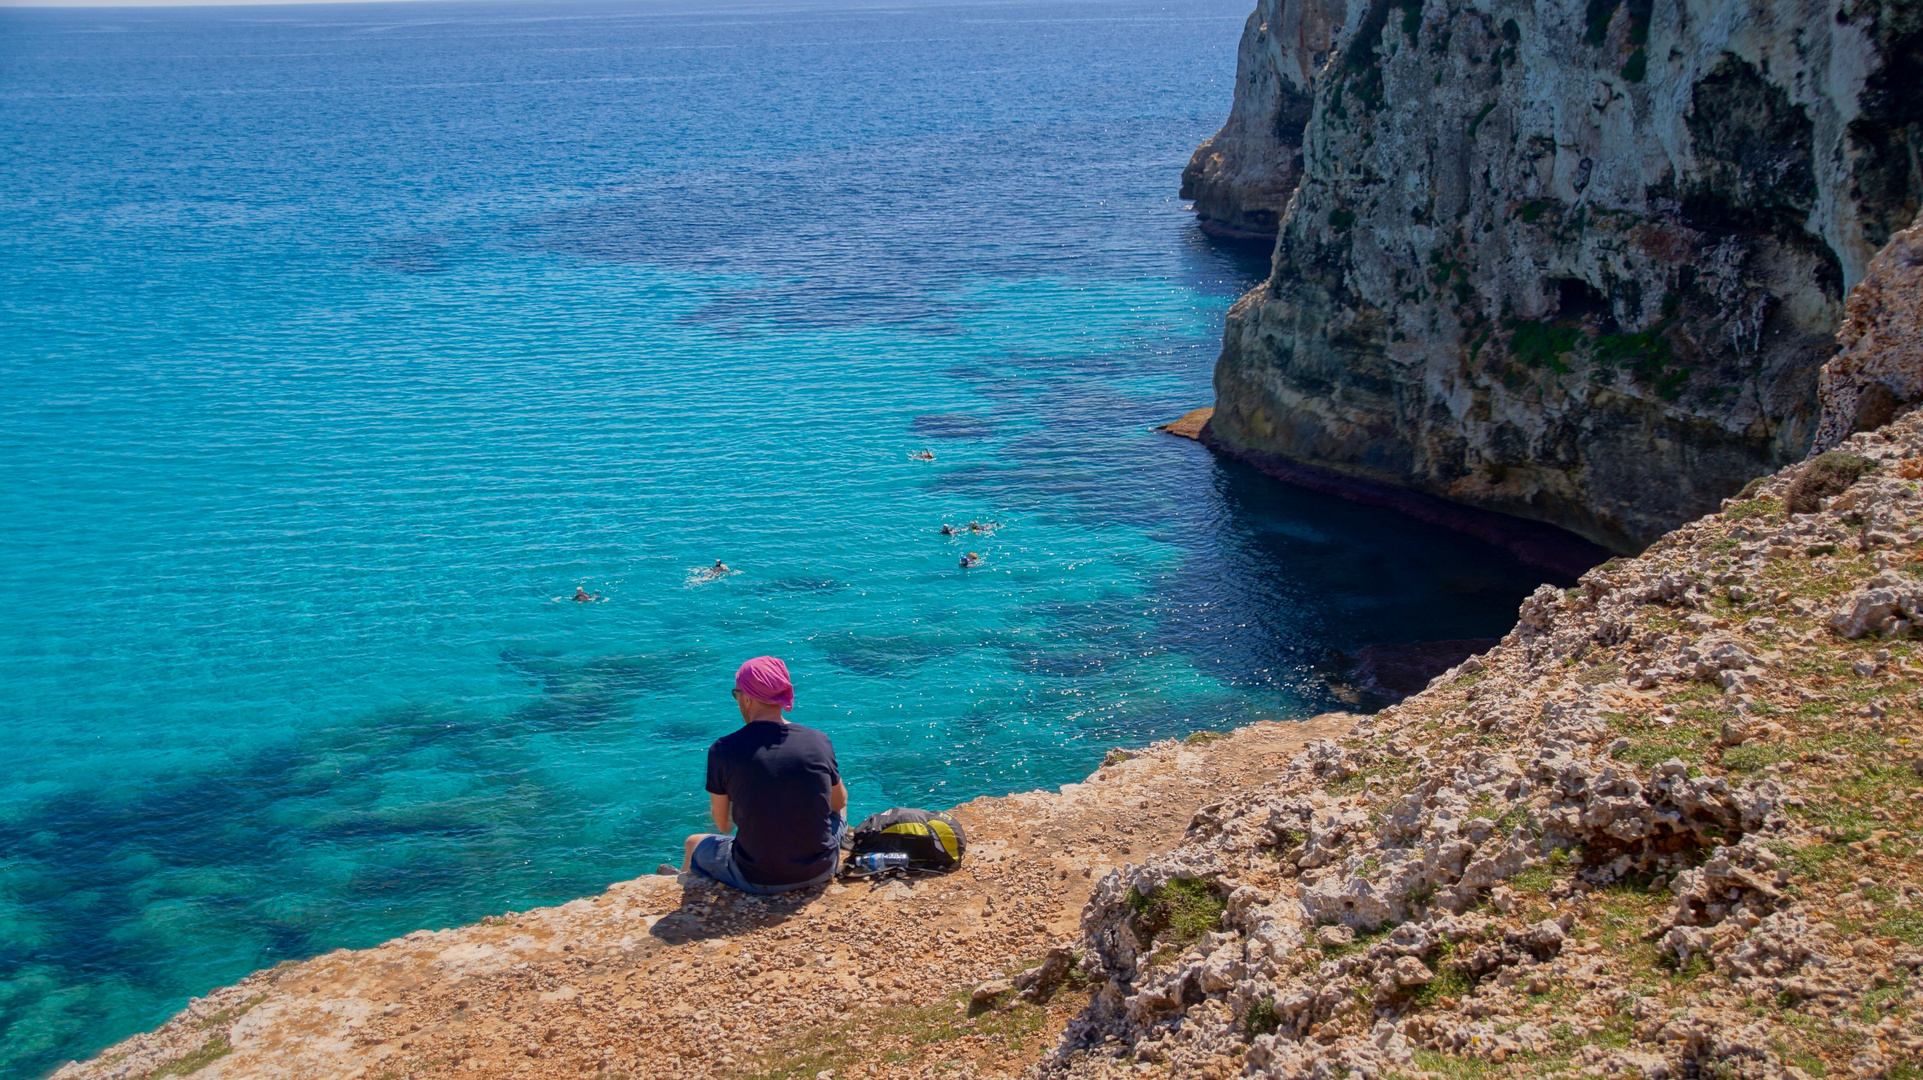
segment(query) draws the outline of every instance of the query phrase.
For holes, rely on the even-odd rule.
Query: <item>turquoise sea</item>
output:
[[[1214,247],[1175,197],[1181,165],[1227,113],[1246,0],[960,3],[401,4],[157,10],[0,10],[0,781],[0,1076],[33,1076],[163,1019],[192,996],[279,960],[566,899],[648,871],[702,823],[704,747],[733,724],[732,669],[759,652],[785,656],[799,683],[797,718],[833,735],[859,815],[900,803],[933,806],[1081,778],[1110,746],[1329,708],[1341,653],[1369,643],[1500,634],[1539,575],[1491,548],[1379,511],[1288,488],[1149,427],[1207,402],[1224,310],[1266,270],[1266,253]],[[1000,527],[950,540],[936,529],[973,520]],[[706,583],[690,572],[720,558],[736,572]]]

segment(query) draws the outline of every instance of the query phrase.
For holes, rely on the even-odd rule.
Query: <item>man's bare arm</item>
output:
[[[729,797],[724,794],[710,794],[711,807],[711,815],[718,832],[725,834],[732,831],[731,808]]]
[[[831,811],[838,812],[845,810],[849,801],[848,793],[844,784],[838,782],[831,790],[829,794],[829,802]]]

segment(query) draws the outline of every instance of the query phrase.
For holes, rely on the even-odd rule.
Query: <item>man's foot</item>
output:
[[[655,873],[658,875],[671,876],[679,875],[681,872],[680,868],[671,864],[662,863],[657,866]]]

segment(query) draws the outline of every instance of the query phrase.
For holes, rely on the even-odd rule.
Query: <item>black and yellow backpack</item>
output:
[[[864,854],[882,852],[898,852],[908,855],[908,870],[926,872],[945,872],[959,866],[966,849],[965,833],[961,825],[948,814],[908,808],[895,808],[869,816],[852,831],[849,865],[851,872],[859,872],[853,865],[855,858]]]

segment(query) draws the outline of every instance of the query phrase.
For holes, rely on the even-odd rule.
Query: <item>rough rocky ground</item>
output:
[[[1102,878],[1085,916],[1077,973],[1097,988],[1039,1077],[1611,1076],[1716,1077],[1923,1076],[1923,731],[1923,647],[1911,635],[1923,620],[1923,414],[1915,414],[1766,480],[1633,559],[1611,559],[1569,590],[1539,589],[1500,645],[1444,674],[1421,693],[1304,752],[1279,779],[1200,810],[1182,847]]]
[[[1923,305],[1917,302],[1923,295],[1923,217],[1893,238],[1872,260],[1864,280],[1850,293],[1838,338],[1838,354],[1823,367],[1819,381],[1824,411],[1814,445],[1818,451],[1830,449],[1853,432],[1880,428],[1897,414],[1923,402]]]
[[[169,1024],[56,1073],[60,1080],[134,1080],[191,1074],[199,1078],[655,1077],[876,1077],[1013,1075],[1041,1055],[1089,998],[1055,982],[1027,994],[991,982],[1040,962],[1053,945],[1074,935],[1089,889],[1113,867],[1178,843],[1195,807],[1274,776],[1311,740],[1340,734],[1354,718],[1335,714],[1302,723],[1263,723],[1223,736],[1201,735],[1132,753],[1120,751],[1083,784],[968,803],[954,811],[970,834],[969,859],[957,873],[907,882],[838,884],[771,899],[748,897],[695,878],[644,877],[559,907],[490,918],[474,926],[408,935],[375,949],[337,952],[271,969],[195,1001]],[[986,981],[982,1003],[970,997]]]

